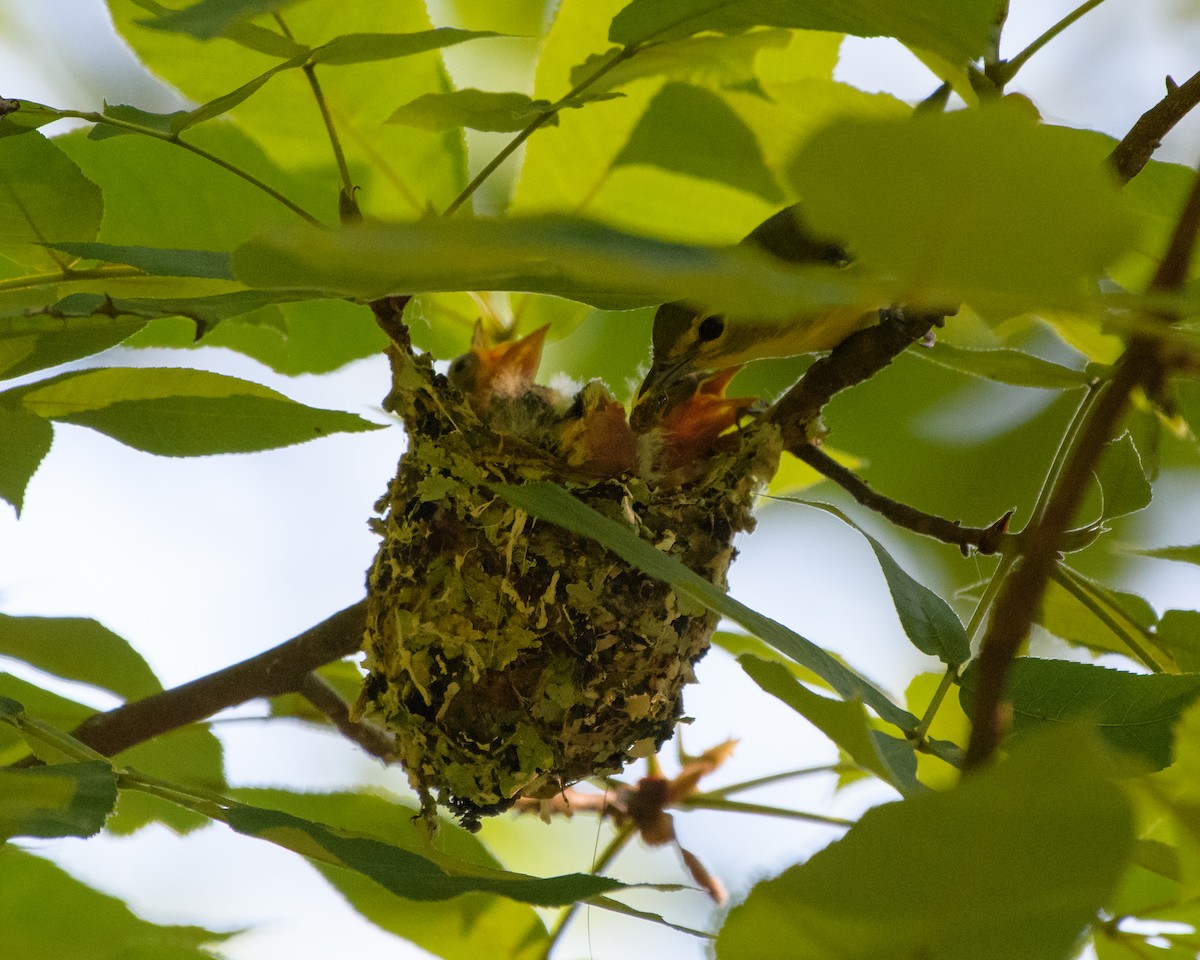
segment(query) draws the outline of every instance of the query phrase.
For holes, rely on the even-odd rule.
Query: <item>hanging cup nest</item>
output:
[[[697,380],[634,418],[637,430],[599,380],[570,397],[533,384],[543,330],[520,341],[490,348],[478,332],[472,351],[453,363],[448,377],[434,372],[429,355],[414,355],[406,343],[392,346],[393,386],[385,405],[403,419],[409,441],[374,522],[383,540],[369,572],[365,667],[369,672],[359,706],[379,716],[396,737],[398,756],[429,810],[435,796],[471,826],[525,797],[549,798],[580,779],[612,773],[661,747],[682,715],[681,691],[710,642],[718,616],[623,562],[603,546],[518,510],[495,492],[498,485],[550,480],[723,589],[737,532],[753,529],[753,498],[778,465],[778,430],[764,422],[727,430],[743,419],[751,402],[722,396],[731,373]]]

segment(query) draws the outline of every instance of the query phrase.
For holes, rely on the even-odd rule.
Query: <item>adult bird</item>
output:
[[[639,390],[637,402],[661,403],[676,380],[694,373],[710,372],[767,357],[784,357],[831,349],[856,330],[869,325],[876,319],[876,311],[864,313],[860,306],[826,308],[782,321],[709,313],[681,301],[660,305],[653,322],[651,367]],[[805,224],[797,204],[780,211],[759,225],[741,243],[757,247],[790,264],[820,264],[843,268],[849,265],[851,256],[839,242],[816,234]]]

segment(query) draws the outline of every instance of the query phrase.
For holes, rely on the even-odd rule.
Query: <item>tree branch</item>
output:
[[[71,733],[93,749],[110,756],[170,731],[207,718],[224,709],[257,698],[301,691],[310,672],[318,667],[350,655],[360,650],[365,621],[366,602],[365,598],[289,640],[256,656],[185,684],[89,717]]]
[[[877,512],[896,525],[959,547],[966,554],[973,548],[984,554],[995,553],[1006,533],[1010,512],[986,528],[963,527],[959,522],[926,513],[874,491],[865,481],[821,451],[814,443],[814,428],[825,405],[839,392],[868,379],[890,364],[899,354],[943,322],[945,313],[909,313],[901,308],[882,310],[879,323],[851,335],[828,355],[814,362],[797,384],[782,397],[766,415],[780,426],[785,449],[843,488],[862,505]]]
[[[315,672],[310,672],[303,678],[299,690],[300,695],[328,718],[341,734],[364,749],[368,753],[385,762],[393,762],[396,757],[395,741],[391,734],[376,725],[351,719],[349,708],[334,688],[325,679]]]
[[[1139,173],[1160,146],[1165,136],[1183,117],[1200,103],[1200,71],[1180,86],[1167,77],[1167,93],[1162,100],[1143,114],[1108,157],[1108,161],[1114,168],[1121,183],[1127,183]]]
[[[1009,714],[1005,699],[1007,679],[1011,663],[1029,632],[1058,559],[1068,525],[1084,497],[1102,457],[1105,443],[1114,435],[1128,407],[1132,391],[1139,386],[1152,396],[1158,393],[1168,371],[1178,360],[1162,338],[1144,333],[1134,337],[1117,366],[1113,377],[1092,409],[1077,444],[1039,522],[1022,533],[1022,561],[1003,586],[981,648],[972,721],[972,733],[964,762],[964,770],[976,769],[988,761],[998,747],[1008,726]],[[1151,284],[1151,291],[1171,291],[1184,284],[1200,226],[1200,177],[1198,173],[1169,245]],[[1166,316],[1158,318],[1164,325],[1174,319]]]

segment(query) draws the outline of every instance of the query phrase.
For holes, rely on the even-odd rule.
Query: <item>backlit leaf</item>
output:
[[[40,244],[54,238],[91,239],[97,235],[103,211],[102,193],[57,146],[39,133],[0,139],[0,167],[4,172],[0,185],[0,254],[32,270],[57,272],[70,258],[55,256]]]
[[[100,832],[117,799],[116,775],[110,765],[100,761],[93,761],[20,769],[0,769],[0,838],[19,836],[52,838],[57,837],[88,837]]]
[[[1095,724],[1100,735],[1114,746],[1131,755],[1145,768],[1160,769],[1171,764],[1174,725],[1184,710],[1200,696],[1200,674],[1174,675],[1165,674],[1141,675],[1083,663],[1022,657],[1012,663],[1008,693],[1012,704],[1014,736],[1023,736],[1073,720]],[[963,676],[961,694],[965,711],[970,714],[977,674],[973,666]]]
[[[998,0],[846,0],[835,5],[814,0],[707,0],[701,4],[685,0],[633,0],[614,18],[609,38],[614,42],[624,44],[677,39],[705,31],[737,33],[758,25],[830,31],[865,37],[890,36],[912,46],[924,48],[960,64],[983,55],[1000,9]]]
[[[875,268],[896,274],[902,285],[931,297],[945,290],[952,306],[959,298],[999,316],[1022,311],[1040,300],[1064,302],[1085,289],[1096,289],[1105,266],[1128,248],[1136,232],[1125,202],[1105,167],[1096,137],[1088,132],[1033,123],[1017,111],[997,107],[891,121],[844,120],[830,125],[807,142],[791,166],[792,179],[815,228],[844,239],[855,254]]]
[[[946,960],[1063,960],[1076,954],[1077,940],[1117,884],[1134,837],[1130,805],[1108,777],[1093,740],[1076,727],[1031,742],[1004,763],[965,779],[956,788],[870,809],[846,836],[804,862],[754,887],[746,901],[731,911],[715,945],[718,960],[874,960],[883,956]]]
[[[859,532],[870,544],[885,577],[903,629],[913,645],[926,654],[937,657],[948,665],[955,666],[965,662],[970,656],[970,643],[961,622],[950,606],[936,594],[910,576],[890,555],[879,541],[872,537],[833,505],[812,501],[795,501],[824,511],[838,518]]]
[[[860,702],[835,700],[815,694],[794,679],[784,666],[744,654],[737,659],[743,669],[761,688],[794,709],[822,732],[857,764],[891,785],[903,795],[921,792],[924,788],[916,781],[916,757],[910,745],[903,754],[884,753],[874,739],[878,732],[870,729],[868,714]]]
[[[540,906],[561,906],[621,888],[624,884],[605,877],[576,874],[545,879],[480,867],[472,871],[470,863],[447,857],[443,863],[454,863],[456,872],[450,873],[436,862],[402,847],[346,830],[341,830],[275,810],[240,805],[225,812],[222,819],[238,833],[266,840],[322,863],[357,871],[399,896],[422,901],[442,900],[473,892],[493,893]]]
[[[120,944],[126,955],[167,960],[212,960],[213,953],[204,948],[230,936],[194,926],[160,926],[137,917],[121,900],[90,888],[49,861],[8,843],[0,846],[0,921],[6,952],[15,957],[71,958],[75,960],[99,960],[107,954],[112,955],[107,946]]]
[[[18,617],[0,614],[0,655],[15,658],[61,678],[90,684],[108,690],[125,699],[138,699],[160,691],[161,685],[142,656],[124,639],[94,620],[77,618]]]
[[[44,419],[18,409],[7,409],[0,407],[0,498],[13,505],[19,515],[23,508],[25,492],[29,481],[50,449],[54,430]]]
[[[1050,389],[1069,389],[1087,384],[1090,378],[1086,372],[1063,366],[1022,351],[1009,349],[971,350],[956,347],[939,340],[931,349],[913,351],[914,356],[966,373],[996,382],[1019,386]]]
[[[535,100],[522,93],[507,93],[487,92],[475,89],[464,89],[445,93],[425,94],[396,109],[387,119],[387,123],[396,123],[428,130],[444,130],[464,127],[484,131],[519,131],[544,112],[549,105],[548,101]],[[547,123],[552,124],[558,122],[553,116]]]
[[[315,439],[336,432],[357,432],[382,428],[353,414],[307,407],[261,385],[205,371],[175,368],[102,368],[66,374],[0,395],[18,400],[27,411],[49,419],[91,427],[137,449],[168,456],[188,456],[270,449]]]
[[[668,83],[654,98],[613,162],[614,166],[645,164],[703,179],[714,180],[756,195],[770,202],[782,203],[784,195],[766,166],[754,135],[732,109],[716,94],[687,84]],[[714,143],[720,143],[720,149],[714,149]]]

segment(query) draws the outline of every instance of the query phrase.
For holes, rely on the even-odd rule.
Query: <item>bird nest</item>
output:
[[[666,584],[631,567],[597,542],[531,516],[499,496],[498,486],[549,480],[723,589],[737,533],[754,528],[753,498],[778,465],[779,433],[767,422],[723,428],[742,417],[748,402],[723,400],[723,389],[698,383],[681,398],[667,398],[629,427],[624,408],[596,381],[571,398],[533,385],[528,356],[507,386],[479,379],[476,367],[505,368],[501,347],[488,352],[478,340],[470,363],[452,366],[450,379],[434,371],[430,356],[392,347],[393,388],[385,404],[403,419],[409,442],[373,523],[383,539],[369,572],[365,668],[369,671],[360,704],[390,728],[411,783],[431,810],[435,797],[470,826],[526,797],[545,798],[584,778],[613,773],[662,746],[682,716],[682,687],[694,679],[693,666],[706,652],[718,617]],[[703,429],[678,428],[702,420]]]

